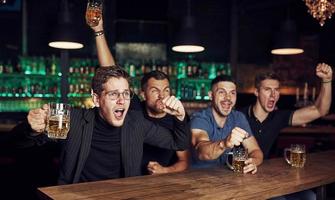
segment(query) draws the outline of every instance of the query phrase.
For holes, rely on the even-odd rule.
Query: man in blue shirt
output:
[[[237,111],[233,110],[237,98],[236,85],[230,76],[221,75],[212,80],[211,87],[211,91],[208,93],[212,103],[210,107],[193,114],[191,120],[192,143],[194,150],[192,157],[192,165],[195,167],[206,167],[224,164],[226,159],[225,153],[235,146],[243,145],[243,147],[248,149],[249,157],[245,162],[244,173],[250,173],[255,174],[257,171],[257,166],[261,164],[263,160],[263,154],[258,145],[256,140],[252,134],[248,122],[243,114]]]

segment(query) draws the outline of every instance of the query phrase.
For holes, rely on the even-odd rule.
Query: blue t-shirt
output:
[[[195,113],[191,116],[191,126],[190,124],[191,129],[200,129],[206,131],[211,142],[218,141],[224,139],[231,134],[232,130],[236,127],[242,128],[244,130],[249,133],[249,136],[253,135],[248,122],[244,114],[238,111],[232,110],[228,116],[223,128],[220,128],[214,118],[212,111],[212,106],[202,110]],[[225,153],[215,160],[205,161],[199,160],[195,152],[192,152],[192,167],[199,168],[215,166],[221,165],[225,164],[226,160],[226,152],[231,151],[226,149]]]

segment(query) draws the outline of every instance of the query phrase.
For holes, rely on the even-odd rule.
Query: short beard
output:
[[[226,117],[230,114],[226,115],[220,111],[219,107],[215,104],[214,105],[214,109],[219,116],[222,117]]]

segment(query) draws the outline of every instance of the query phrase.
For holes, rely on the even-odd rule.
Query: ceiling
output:
[[[238,62],[245,63],[263,64],[270,63],[273,58],[270,51],[275,33],[279,31],[279,24],[289,16],[292,19],[296,20],[301,38],[317,38],[319,59],[331,63],[335,63],[335,53],[333,36],[335,35],[335,19],[327,20],[324,26],[320,27],[317,21],[307,13],[307,8],[302,0],[279,0],[275,1],[263,0],[208,0],[204,1],[198,0],[191,0],[191,14],[196,16],[198,32],[206,48],[205,52],[197,54],[197,58],[206,61],[221,61],[225,62],[230,60],[231,28],[231,5],[237,5],[237,39]],[[178,27],[179,20],[186,12],[187,0],[104,0],[104,18],[106,33],[110,44],[120,41],[133,41],[158,42],[170,44]],[[28,54],[32,56],[58,54],[60,51],[47,47],[48,40],[57,19],[57,15],[60,0],[26,0],[28,16],[27,20]],[[22,3],[22,0],[7,0],[7,5],[0,5],[0,24],[1,28],[0,39],[0,59],[14,58],[22,53],[22,8],[11,9],[7,7],[15,7],[15,3]],[[71,51],[69,55],[87,57],[95,56],[93,35],[85,23],[84,14],[86,6],[86,1],[80,0],[68,0],[73,19],[78,27],[74,27],[85,42],[85,49]],[[177,57],[182,55],[169,52],[169,57]]]

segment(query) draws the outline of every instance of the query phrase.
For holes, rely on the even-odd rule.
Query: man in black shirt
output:
[[[166,97],[170,96],[170,90],[169,79],[167,75],[158,71],[154,71],[144,76],[141,81],[141,95],[145,100],[142,105],[143,112],[146,118],[156,123],[173,131],[175,128],[173,117],[162,110],[161,107],[162,100]],[[142,164],[142,174],[157,174],[174,172],[178,172],[187,169],[189,162],[189,158],[188,151],[173,151],[166,149],[154,147],[150,145],[144,145],[144,156]],[[109,48],[105,37],[103,33],[103,19],[101,19],[96,27],[91,27],[94,32],[98,33],[95,38],[99,63],[102,66],[107,66],[114,65],[115,61]],[[183,149],[188,149],[188,140],[184,145]],[[132,101],[130,106],[134,108],[136,104]],[[187,130],[187,135],[190,135],[188,128]],[[160,134],[158,131],[156,134]]]
[[[258,75],[255,80],[255,85],[256,89],[254,94],[257,98],[256,103],[240,110],[245,114],[256,139],[264,155],[264,159],[268,159],[270,155],[270,151],[282,128],[289,126],[295,126],[304,124],[316,119],[327,114],[331,105],[332,77],[332,68],[328,65],[323,63],[316,66],[316,75],[322,80],[319,96],[313,105],[308,106],[295,110],[279,110],[276,108],[276,104],[279,99],[280,94],[279,89],[280,85],[278,76],[273,73],[266,73]],[[305,191],[303,192],[281,197],[281,199],[315,199],[315,195],[310,192],[312,191]]]
[[[70,130],[66,140],[60,141],[62,148],[60,160],[60,167],[59,184],[66,184],[89,181],[92,181],[141,175],[141,165],[143,149],[143,143],[147,143],[161,147],[177,150],[182,150],[188,138],[186,134],[185,110],[181,102],[171,95],[162,100],[161,108],[165,112],[173,116],[174,134],[170,130],[159,126],[149,120],[145,119],[142,111],[129,110],[130,101],[132,94],[129,88],[128,75],[122,68],[114,66],[108,67],[98,68],[92,82],[94,109],[71,109],[71,115]],[[22,130],[29,136],[33,130],[37,136],[32,138],[38,146],[50,141],[43,133],[45,129],[48,106],[45,105],[41,108],[31,110],[28,115],[28,124],[23,124]]]
[[[279,88],[280,89],[279,77],[275,74],[270,72],[268,73],[258,75],[255,80],[255,95],[257,98],[256,103],[240,110],[246,115],[246,116],[259,145],[264,154],[264,158],[269,158],[271,148],[278,136],[280,130],[288,126],[298,126],[312,121],[327,114],[331,105],[332,77],[332,67],[323,63],[316,66],[316,74],[322,81],[319,96],[313,105],[308,106],[295,110],[280,110],[276,109],[276,104],[280,96]]]
[[[142,87],[141,95],[145,101],[143,103],[143,108],[144,114],[146,118],[162,126],[172,130],[174,129],[173,116],[167,113],[162,110],[162,100],[167,97],[171,95],[170,92],[169,77],[165,73],[158,71],[151,71],[143,76],[141,83],[141,89]],[[144,149],[142,165],[142,170],[143,174],[159,174],[175,172],[179,172],[184,170],[188,168],[189,162],[189,154],[187,150],[181,151],[175,151],[161,148],[147,144],[145,144]],[[188,142],[185,145],[184,149],[187,149],[189,145]],[[190,135],[189,130],[187,130],[187,135]]]

